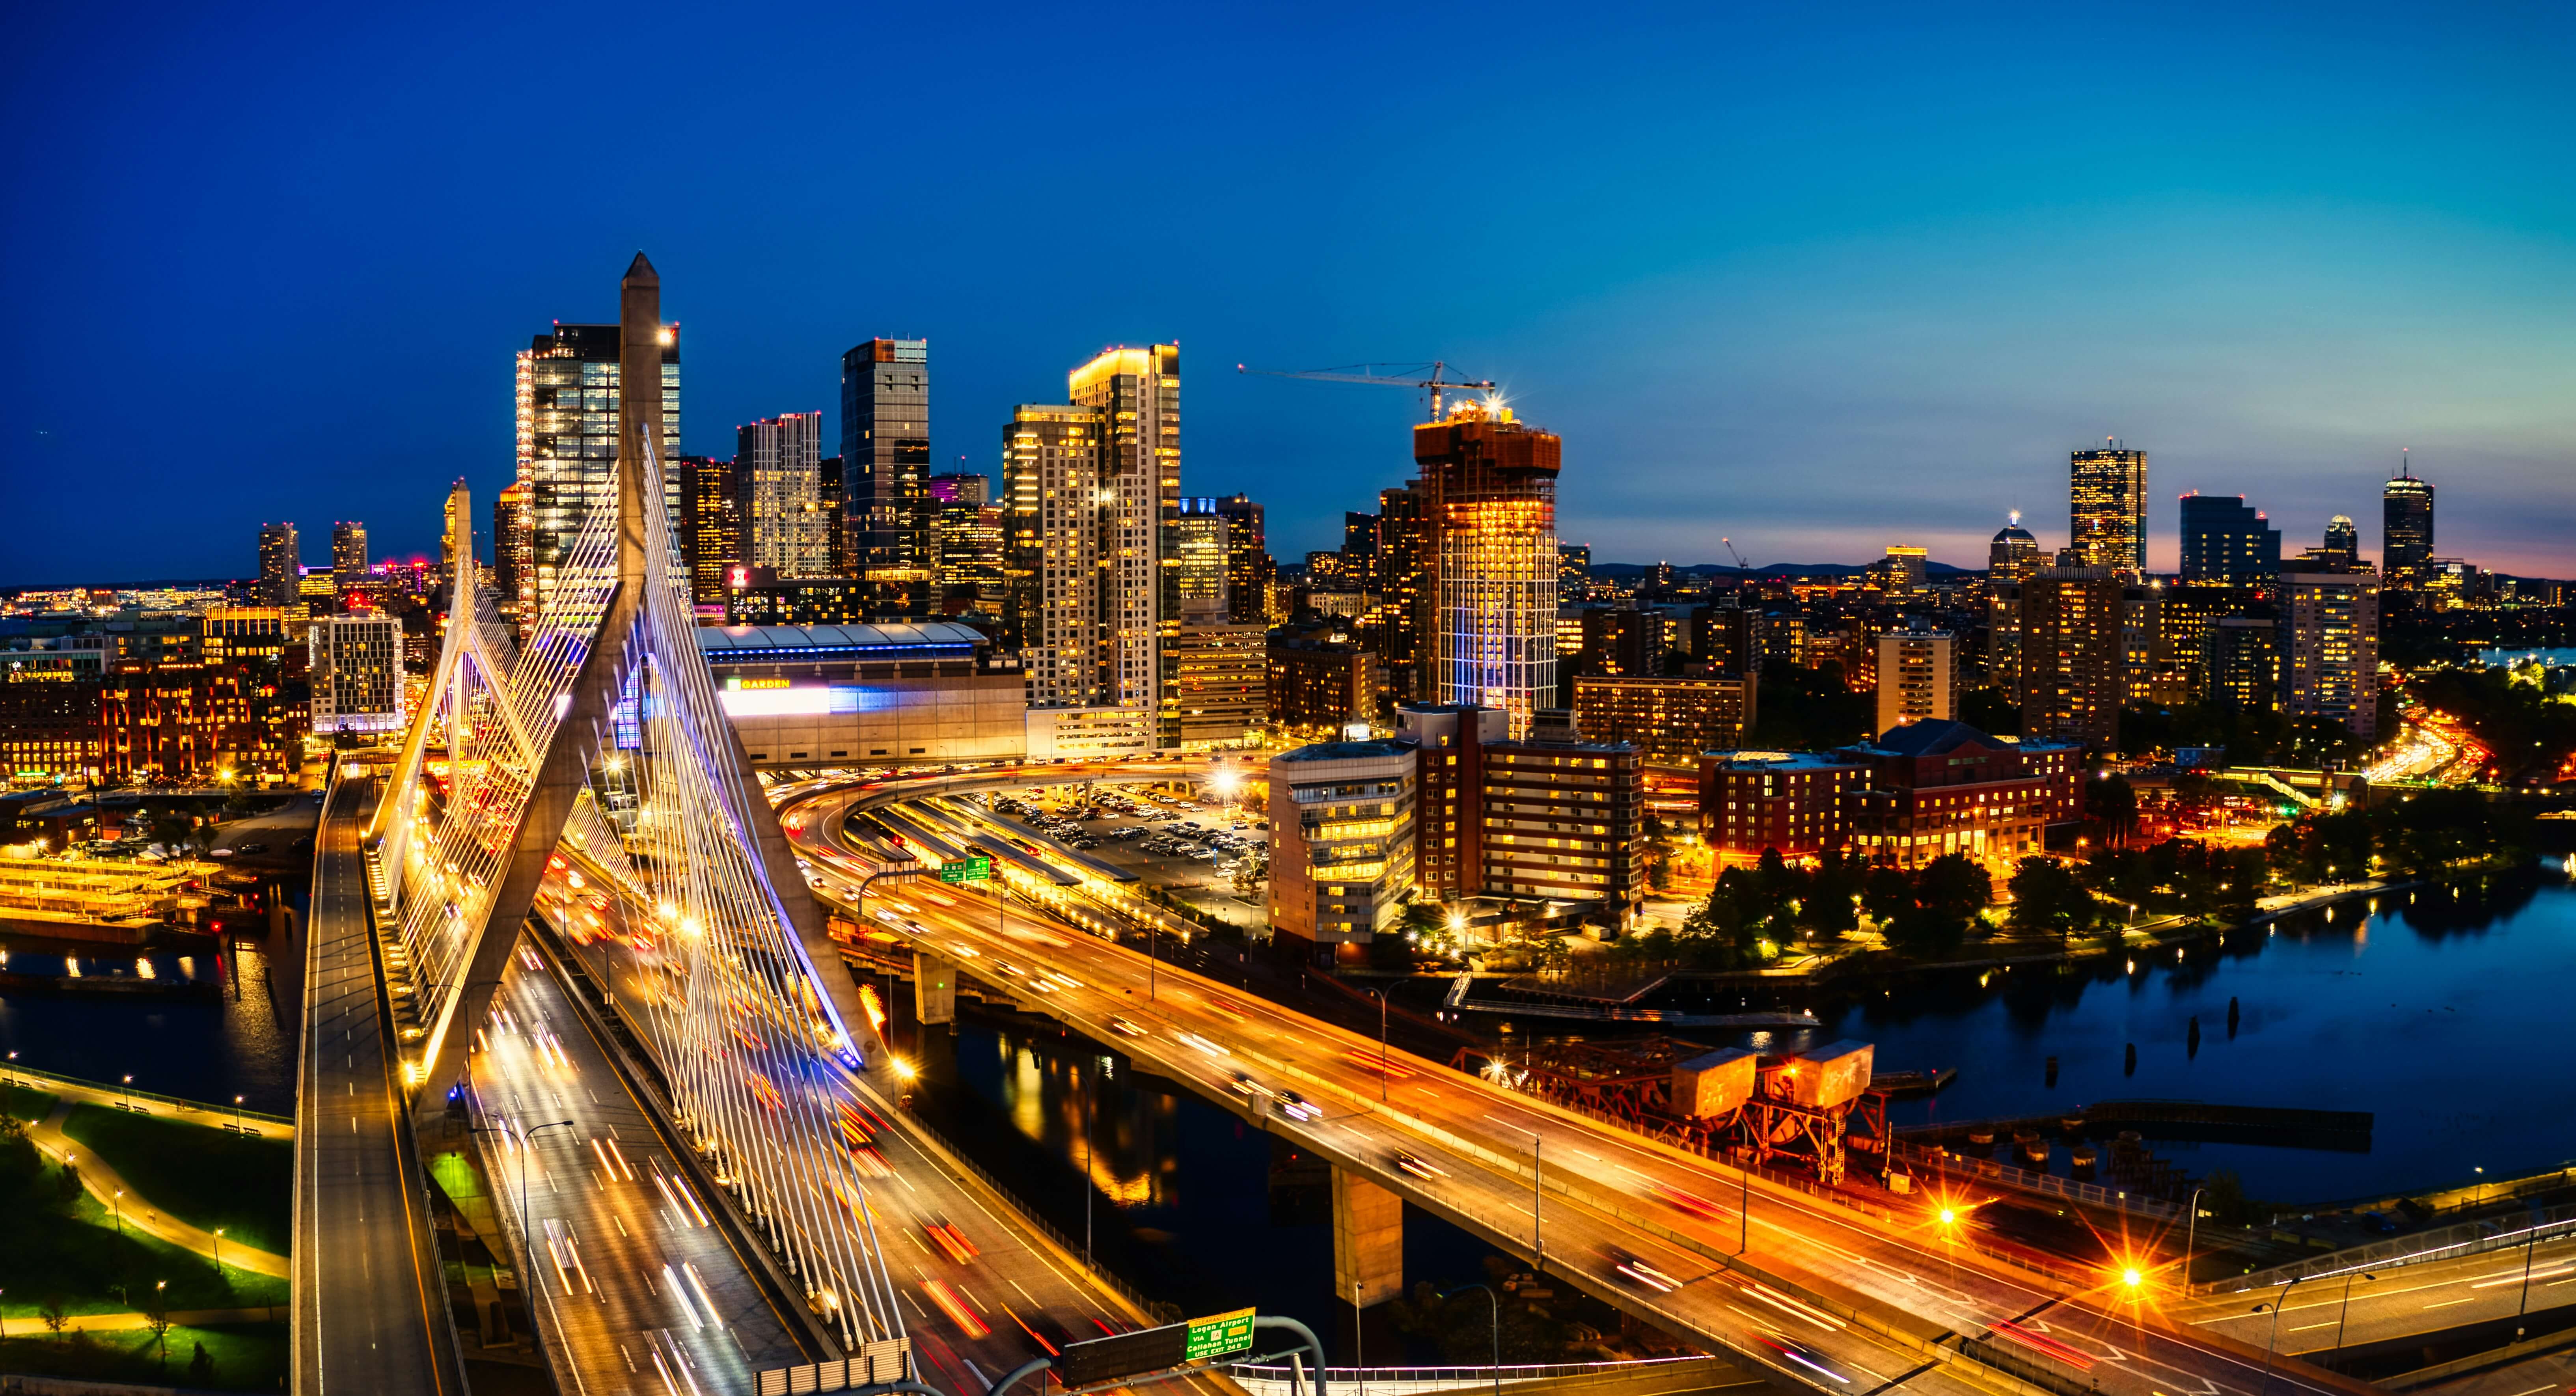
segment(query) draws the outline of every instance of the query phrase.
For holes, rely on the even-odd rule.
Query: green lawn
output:
[[[241,1270],[227,1263],[219,1280],[207,1258],[128,1229],[120,1236],[111,1210],[86,1193],[64,1215],[29,1207],[0,1230],[0,1312],[16,1318],[37,1315],[46,1296],[59,1296],[71,1314],[140,1310],[157,1282],[166,1282],[168,1308],[182,1310],[288,1305],[289,1281]]]
[[[14,1084],[0,1086],[0,1113],[31,1122],[40,1120],[50,1113],[58,1099],[53,1094]]]
[[[281,1256],[287,1254],[292,1230],[293,1142],[241,1137],[222,1129],[133,1113],[105,1106],[76,1105],[64,1121],[65,1132],[104,1159],[153,1209],[208,1230],[224,1227],[228,1241],[238,1241]]]
[[[197,1328],[173,1327],[166,1336],[166,1366],[160,1342],[143,1329],[0,1339],[0,1371],[77,1379],[248,1391],[279,1391],[291,1357],[287,1325],[282,1322]],[[200,1343],[213,1363],[211,1376],[190,1374],[190,1363]]]

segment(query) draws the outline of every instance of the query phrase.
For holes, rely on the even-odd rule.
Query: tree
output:
[[[2020,860],[2008,884],[2013,898],[2011,921],[2016,928],[2039,934],[2054,934],[2068,941],[2092,927],[2101,918],[2101,908],[2091,891],[2080,884],[2075,875],[2054,859],[2034,855]]]
[[[2088,814],[2100,831],[2102,843],[2125,845],[2138,822],[2138,803],[2134,788],[2122,775],[2108,774],[2093,782],[2084,796]]]
[[[1916,905],[1913,880],[1902,870],[1887,865],[1870,868],[1862,879],[1860,886],[1861,908],[1871,919],[1883,927]]]
[[[194,1343],[194,1351],[187,1370],[191,1383],[200,1387],[210,1386],[215,1378],[215,1362],[201,1341]]]
[[[68,1325],[68,1313],[64,1296],[58,1293],[49,1293],[44,1298],[39,1309],[39,1316],[44,1326],[54,1337],[58,1346],[61,1342],[63,1333]]]

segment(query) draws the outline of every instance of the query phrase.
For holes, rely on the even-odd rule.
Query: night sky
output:
[[[2441,492],[2439,551],[2534,575],[2576,574],[2576,393],[2574,11],[2564,6],[1685,6],[1023,6],[149,7],[28,1],[0,43],[6,339],[0,341],[0,585],[252,573],[256,525],[291,518],[322,563],[333,518],[364,519],[380,556],[434,552],[443,487],[463,474],[484,503],[512,474],[512,354],[551,321],[613,319],[617,274],[644,248],[684,329],[684,444],[728,456],[739,421],[819,408],[836,443],[838,353],[874,334],[930,339],[935,462],[990,472],[1011,404],[1062,400],[1065,371],[1105,344],[1179,339],[1184,353],[1184,490],[1263,499],[1282,559],[1339,543],[1339,513],[1406,479],[1415,393],[1235,376],[1235,363],[1294,368],[1438,357],[1505,384],[1525,417],[1565,436],[1560,533],[1606,561],[1722,561],[1721,533],[1757,561],[1864,561],[1900,541],[1970,567],[2015,506],[2051,548],[2065,541],[2064,453],[2112,434],[2151,451],[2152,564],[2173,567],[2178,492],[2246,493],[2298,549],[2347,512],[2377,554],[2377,489],[2405,445]]]

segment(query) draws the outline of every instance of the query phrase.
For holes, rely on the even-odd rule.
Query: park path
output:
[[[284,1321],[285,1305],[201,1310],[174,1310],[167,1316],[174,1326],[195,1327],[224,1324]],[[143,1329],[149,1324],[148,1316],[136,1310],[68,1315],[65,1331],[115,1331]],[[43,1336],[49,1333],[40,1317],[0,1318],[0,1336]]]
[[[48,1074],[21,1072],[9,1066],[0,1066],[0,1081],[71,1100],[108,1106],[229,1132],[235,1127],[236,1115],[230,1108],[216,1104],[183,1101],[122,1091],[117,1088]],[[289,1122],[242,1113],[238,1118],[242,1131],[261,1138],[293,1140],[296,1128]]]
[[[57,1161],[72,1157],[85,1187],[124,1218],[122,1224],[201,1255],[213,1256],[217,1239],[209,1231],[159,1213],[144,1200],[143,1194],[94,1153],[61,1128],[73,1104],[68,1100],[59,1100],[45,1119],[29,1126],[30,1139]],[[291,1276],[287,1258],[228,1239],[221,1245],[222,1260],[241,1269],[281,1279]],[[137,1201],[131,1206],[114,1195],[119,1192]]]

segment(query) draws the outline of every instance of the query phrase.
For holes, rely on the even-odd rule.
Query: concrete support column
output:
[[[932,953],[916,948],[914,952],[914,997],[916,1021],[924,1025],[954,1023],[956,1015],[956,971],[954,963]]]
[[[1402,1296],[1402,1200],[1398,1195],[1368,1179],[1335,1167],[1332,1172],[1332,1211],[1336,1292],[1339,1299],[1362,1309]]]

